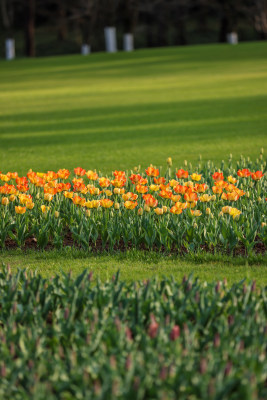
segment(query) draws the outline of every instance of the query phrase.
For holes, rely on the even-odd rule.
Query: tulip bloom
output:
[[[208,186],[204,183],[202,184],[196,184],[194,187],[194,191],[198,193],[204,193],[208,188]]]
[[[229,213],[233,218],[234,219],[238,219],[241,213],[241,211],[235,208],[231,208],[230,212]]]
[[[26,208],[31,210],[32,209],[34,208],[35,203],[31,202],[33,201],[29,201],[27,202],[26,203]]]
[[[170,211],[172,214],[176,214],[177,215],[182,213],[183,209],[184,208],[174,206],[170,208]]]
[[[203,213],[199,210],[193,210],[191,209],[190,211],[193,216],[201,216],[202,214]]]
[[[261,172],[263,171],[255,171],[257,172],[251,173],[251,176],[254,181],[255,180],[259,180],[265,175]]]
[[[140,185],[142,184],[137,184],[136,186],[136,190],[138,193],[142,193],[142,194],[147,192],[148,191],[148,187],[146,186]]]
[[[237,181],[237,179],[236,179],[230,175],[230,176],[227,177],[228,182],[232,184],[235,184]]]
[[[245,177],[249,177],[251,174],[251,172],[247,169],[241,169],[243,170],[238,170],[237,173],[238,176],[243,178]]]
[[[175,203],[177,203],[181,198],[181,196],[179,195],[172,195],[171,200]]]
[[[212,176],[213,180],[216,181],[220,181],[222,180],[223,182],[224,178],[223,173],[219,172],[215,172]]]
[[[49,202],[52,201],[54,196],[52,195],[54,194],[45,193],[44,196],[44,200],[49,201]]]
[[[131,200],[132,201],[136,200],[138,197],[138,195],[131,192],[128,192],[122,195],[122,199],[125,201]]]
[[[202,202],[209,202],[211,200],[211,196],[207,194],[205,194],[201,196],[200,195],[199,200]]]
[[[86,170],[81,168],[82,167],[78,167],[74,169],[74,171],[75,175],[80,176],[82,176],[86,174]]]
[[[224,200],[232,201],[236,201],[240,198],[239,197],[238,193],[234,192],[230,192],[232,193],[222,193],[221,198]]]
[[[155,191],[155,192],[160,190],[160,186],[159,185],[151,184],[149,187],[149,188],[151,191]]]
[[[115,178],[117,179],[111,180],[111,183],[114,187],[119,188],[123,187],[126,183],[126,178],[124,179],[119,179]]]
[[[161,190],[159,194],[159,196],[165,199],[171,199],[173,195],[172,192],[173,191],[165,190]]]
[[[191,179],[195,181],[200,181],[202,176],[201,174],[194,173],[191,175]]]
[[[15,206],[15,212],[18,214],[24,214],[26,211],[26,207],[19,206]]]
[[[109,187],[110,185],[110,180],[104,177],[100,177],[102,178],[99,178],[99,185],[102,187]]]
[[[126,201],[124,204],[125,208],[131,210],[132,210],[139,204],[136,202],[132,201],[128,200],[130,201]]]
[[[184,196],[185,201],[190,202],[194,202],[198,200],[197,194],[193,192],[189,191],[185,193]]]
[[[74,193],[72,192],[70,192],[64,191],[63,195],[67,198],[71,198],[70,199],[73,197]]]
[[[113,204],[114,202],[112,200],[105,198],[107,199],[104,199],[100,200],[100,203],[102,207],[106,208],[110,208]]]
[[[2,205],[8,205],[9,203],[9,199],[7,197],[3,197],[1,201]]]
[[[173,190],[177,193],[182,194],[184,194],[188,189],[186,186],[180,185],[179,184],[175,186]]]
[[[189,174],[188,171],[182,170],[184,169],[179,169],[176,173],[177,178],[180,179],[187,179]]]
[[[58,170],[57,174],[58,178],[63,179],[67,179],[69,176],[70,175],[70,171],[66,169],[62,169]]]
[[[163,208],[155,208],[154,211],[157,215],[163,215],[163,212],[164,214]]]
[[[154,178],[154,183],[157,184],[165,184],[166,180],[164,177],[160,177],[158,178]]]
[[[131,174],[131,176],[129,178],[133,184],[137,184],[140,180],[141,178],[142,180],[142,176],[139,174]]]
[[[148,167],[145,171],[147,175],[153,177],[157,177],[159,174],[159,170],[151,166],[149,167]]]
[[[179,183],[179,182],[174,179],[173,179],[169,181],[170,186],[173,187],[177,186]]]
[[[96,181],[98,178],[98,174],[95,172],[90,170],[89,169],[86,173],[87,178],[90,180]]]

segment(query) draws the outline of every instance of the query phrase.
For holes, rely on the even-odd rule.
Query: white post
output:
[[[5,43],[6,55],[6,59],[9,60],[13,60],[15,57],[15,40],[10,38],[6,39]]]
[[[134,37],[132,33],[127,33],[123,35],[123,47],[124,51],[129,52],[133,51],[134,49]]]
[[[232,33],[228,33],[227,36],[227,42],[230,44],[234,45],[238,44],[238,34],[235,32],[230,32]]]
[[[110,53],[112,53],[117,52],[117,47],[116,32],[116,28],[114,27],[105,27],[104,30],[105,37],[106,51]]]
[[[87,44],[82,44],[81,49],[81,54],[83,55],[87,55],[91,53],[91,46]]]

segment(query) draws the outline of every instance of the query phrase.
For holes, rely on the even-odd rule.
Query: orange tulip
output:
[[[184,197],[185,201],[190,202],[188,203],[193,202],[194,202],[198,200],[197,194],[191,191],[187,191],[184,195]]]
[[[74,169],[74,171],[75,175],[80,176],[81,176],[85,175],[86,171],[87,170],[80,168],[82,167],[78,167]]]
[[[9,199],[7,197],[3,197],[1,201],[2,205],[8,205],[9,203]]]
[[[190,211],[193,216],[201,216],[202,214],[203,213],[199,210],[193,210],[191,209]]]
[[[249,177],[251,174],[251,172],[247,169],[241,169],[243,170],[238,170],[237,173],[238,176],[243,178],[245,177]]]
[[[127,193],[122,195],[123,200],[125,201],[132,200],[130,201],[135,201],[138,197],[138,195],[131,192],[127,192]]]
[[[257,172],[251,173],[251,176],[254,181],[255,180],[259,180],[265,175],[261,172],[263,171],[255,171]]]
[[[194,191],[196,191],[198,193],[204,193],[208,188],[208,186],[204,183],[202,184],[196,184],[194,187]]]
[[[15,206],[15,212],[18,214],[24,214],[26,211],[26,207],[19,206]]]
[[[145,200],[145,204],[149,206],[150,207],[156,207],[158,203],[158,202],[153,196],[149,195],[145,196],[147,195],[143,196],[144,200]]]
[[[179,169],[176,174],[177,178],[180,179],[187,179],[189,174],[187,173],[189,172],[182,169]]]
[[[230,175],[230,176],[227,177],[228,182],[232,184],[235,184],[237,181],[237,179],[236,179]]]
[[[145,170],[145,171],[148,176],[155,177],[159,175],[159,170],[151,166],[149,167]]]
[[[87,178],[90,180],[96,181],[98,178],[98,174],[95,172],[90,170],[89,169],[86,173]]]
[[[230,192],[232,193],[222,193],[221,197],[223,200],[236,201],[240,198],[239,197],[238,193],[234,192]]]
[[[177,193],[183,194],[188,190],[186,186],[181,185],[177,184],[179,185],[175,186],[173,190]]]
[[[27,201],[26,204],[26,208],[31,210],[32,209],[34,208],[35,205],[36,204],[31,201]]]
[[[70,171],[66,169],[62,169],[58,170],[57,174],[58,178],[63,179],[67,179],[69,176],[70,175]]]
[[[138,193],[142,193],[142,194],[147,192],[148,191],[148,187],[146,186],[140,185],[142,184],[137,184],[136,186],[136,190]]]
[[[140,174],[131,174],[131,176],[129,178],[133,184],[137,184],[142,178]]]
[[[101,199],[100,202],[101,206],[105,208],[110,208],[112,206],[114,202],[112,200],[105,198],[107,199]]]
[[[164,177],[160,177],[158,178],[154,178],[154,183],[157,184],[165,184],[166,180]]]
[[[213,180],[216,181],[220,181],[222,180],[223,182],[224,178],[223,173],[219,172],[215,172],[212,176]]]
[[[182,213],[183,209],[184,208],[178,208],[174,206],[172,207],[171,207],[170,211],[173,215],[174,214],[178,215]]]
[[[110,185],[110,180],[104,177],[100,177],[102,178],[99,178],[99,185],[102,187],[109,187]]]
[[[126,201],[124,204],[125,208],[131,210],[133,210],[138,204],[137,202],[131,201]]]
[[[154,211],[157,215],[163,215],[164,211],[163,213],[163,208],[155,208]]]
[[[165,190],[161,190],[159,194],[159,196],[165,199],[171,199],[173,195],[172,192],[172,191]]]

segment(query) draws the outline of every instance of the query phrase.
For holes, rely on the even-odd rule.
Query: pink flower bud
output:
[[[159,325],[156,321],[154,315],[151,315],[151,322],[148,329],[148,334],[152,339],[156,337],[157,335]]]
[[[168,375],[168,370],[166,366],[164,366],[161,368],[160,375],[160,379],[162,380],[166,380],[166,379]]]
[[[220,345],[220,337],[219,333],[216,333],[214,339],[214,347],[219,347]]]
[[[132,333],[129,327],[126,327],[125,331],[126,335],[126,338],[130,341],[132,341],[133,337],[132,338]]]
[[[175,325],[172,329],[170,333],[170,340],[173,341],[177,339],[180,335],[180,327],[177,325]]]
[[[126,359],[125,366],[126,370],[129,370],[131,366],[132,362],[131,357],[129,354]]]
[[[202,358],[200,362],[200,372],[201,374],[205,374],[205,373],[207,369],[207,360],[204,358]]]
[[[224,375],[227,376],[230,374],[232,367],[232,363],[229,361],[228,361],[226,366],[225,368]]]
[[[68,319],[69,315],[69,308],[67,307],[64,312],[64,319]]]

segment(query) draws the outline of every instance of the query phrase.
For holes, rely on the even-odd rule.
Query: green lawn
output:
[[[185,158],[194,165],[201,153],[203,161],[210,159],[218,164],[232,153],[235,160],[242,154],[247,157],[256,158],[261,148],[267,145],[267,42],[255,43],[243,43],[237,46],[213,45],[158,49],[137,51],[131,54],[95,54],[88,57],[70,56],[43,58],[32,60],[20,59],[13,62],[0,61],[0,103],[0,168],[3,172],[14,171],[24,174],[30,169],[42,171],[81,166],[87,169],[96,169],[106,173],[116,169],[130,169],[140,164],[143,168],[150,164],[163,165],[168,155],[173,158],[174,166],[181,166]],[[257,279],[264,285],[267,281],[266,260],[259,258],[248,266],[245,260],[217,259],[198,262],[187,259],[171,259],[153,254],[141,255],[137,253],[130,255],[79,257],[74,254],[5,252],[0,254],[0,261],[9,262],[15,268],[28,266],[48,275],[71,267],[76,274],[86,267],[95,270],[101,278],[110,277],[120,266],[122,275],[125,279],[141,279],[155,275],[173,274],[176,278],[191,272],[205,280],[220,279],[226,276],[231,283],[244,277]]]
[[[194,276],[206,281],[222,280],[226,278],[229,284],[240,281],[245,278],[248,282],[255,279],[260,286],[267,285],[267,258],[262,256],[256,256],[248,259],[240,258],[232,259],[226,256],[198,255],[181,258],[166,256],[151,252],[133,251],[129,251],[128,253],[114,254],[89,255],[83,251],[73,250],[70,249],[62,252],[55,251],[47,252],[37,252],[31,251],[24,253],[19,250],[0,253],[0,260],[6,264],[9,264],[14,271],[17,268],[27,268],[33,271],[37,269],[43,276],[49,277],[63,271],[68,272],[70,269],[74,275],[80,274],[85,268],[93,271],[95,279],[97,277],[103,280],[109,279],[120,269],[121,278],[127,281],[140,280],[151,278],[156,275],[162,277],[171,275],[180,280],[186,275],[194,274]]]
[[[241,44],[237,46],[221,45],[197,46],[136,51],[131,54],[95,54],[88,57],[72,56],[41,58],[34,60],[20,59],[13,62],[0,61],[1,90],[0,95],[0,171],[16,170],[24,175],[30,167],[35,170],[47,170],[80,166],[89,169],[96,169],[106,172],[116,169],[130,169],[139,164],[145,167],[149,164],[164,164],[167,156],[171,156],[176,166],[180,166],[185,158],[194,164],[201,153],[203,160],[210,159],[217,162],[231,153],[237,159],[241,154],[254,158],[258,156],[260,148],[266,146],[267,140],[266,130],[267,124],[267,42]]]

